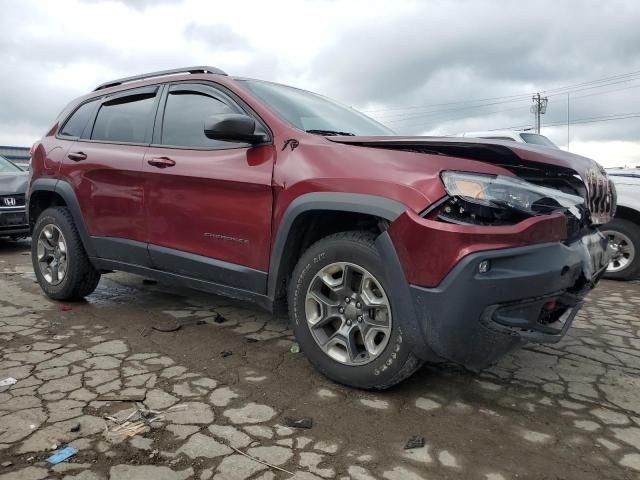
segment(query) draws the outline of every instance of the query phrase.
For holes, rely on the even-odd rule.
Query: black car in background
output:
[[[17,166],[5,158],[0,156],[0,237],[10,237],[16,239],[29,236],[29,229],[26,215],[25,196],[28,178],[28,173]]]

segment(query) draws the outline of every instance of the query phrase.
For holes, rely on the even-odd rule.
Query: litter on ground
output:
[[[78,451],[76,448],[68,446],[60,450],[48,457],[47,461],[52,464],[57,464],[62,462],[75,455]]]

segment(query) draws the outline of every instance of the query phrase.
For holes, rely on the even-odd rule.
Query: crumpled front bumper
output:
[[[439,357],[465,366],[471,369],[483,369],[514,348],[528,341],[543,342],[557,342],[563,337],[581,306],[585,295],[596,285],[606,268],[609,258],[606,237],[596,231],[572,243],[556,242],[479,252],[464,257],[436,288],[409,286],[417,320],[425,347]],[[478,266],[485,261],[489,262],[489,269],[483,273]]]

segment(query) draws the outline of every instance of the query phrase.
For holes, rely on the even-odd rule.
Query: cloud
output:
[[[184,35],[186,39],[200,41],[204,43],[210,48],[214,50],[227,49],[235,50],[250,49],[247,39],[235,33],[230,26],[222,24],[203,24],[195,22],[191,22],[184,28]]]
[[[352,106],[364,109],[402,134],[443,134],[532,124],[530,92],[546,91],[550,101],[542,124],[557,125],[543,129],[556,143],[566,144],[567,95],[554,94],[553,89],[627,72],[640,71],[640,12],[634,0],[556,2],[544,0],[531,4],[512,1],[469,0],[424,2],[416,0],[381,1],[284,0],[280,2],[246,1],[224,3],[201,0],[65,0],[46,2],[10,0],[4,7],[0,26],[0,60],[0,143],[14,143],[41,135],[68,101],[108,79],[185,65],[215,65],[232,74],[279,81],[326,94]],[[571,98],[571,118],[577,122],[613,114],[640,112],[640,79],[625,76],[616,84],[573,92]],[[592,123],[576,123],[570,130],[575,145],[609,145],[613,150],[623,145],[625,158],[633,155],[629,145],[640,145],[640,118]],[[496,97],[501,100],[470,103],[450,103]]]
[[[148,8],[153,7],[169,4],[179,4],[182,0],[112,0],[118,2],[131,7],[137,10],[143,11]],[[82,0],[83,2],[91,4],[100,3],[105,3],[106,0]]]

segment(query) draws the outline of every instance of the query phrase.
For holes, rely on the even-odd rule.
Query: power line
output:
[[[529,94],[519,94],[517,95],[505,96],[491,97],[480,99],[461,101],[448,102],[432,104],[413,106],[401,107],[397,107],[385,109],[371,110],[360,110],[363,112],[369,113],[402,110],[429,108],[438,106],[442,106],[455,105],[469,103],[475,103],[493,100],[499,100],[517,98],[529,98]]]
[[[555,96],[565,94],[569,91],[578,87],[587,87],[585,88],[579,88],[574,91],[580,91],[622,83],[639,79],[640,71],[629,72],[631,73],[620,74],[590,81],[545,90],[541,91],[549,96]],[[425,109],[439,106],[458,105],[483,102],[493,100],[504,100],[504,103],[509,103],[508,98],[512,101],[523,98],[529,98],[533,93],[514,95],[507,96],[491,97],[480,99],[450,102],[412,106],[373,110],[362,110],[368,113],[420,109]]]
[[[583,91],[590,90],[597,88],[601,88],[612,85],[615,85],[632,81],[640,80],[640,77],[634,77],[636,78],[631,78],[623,80],[608,83],[599,85],[590,86],[572,90],[563,91],[561,92],[548,94],[548,96],[556,96],[565,95],[568,93],[574,93]]]
[[[627,119],[640,118],[640,112],[633,112],[629,113],[622,113],[605,115],[574,120],[570,120],[572,125],[577,124],[595,123],[602,122]],[[486,131],[511,130],[517,130],[531,126],[528,124],[520,125],[490,129]],[[541,125],[545,127],[561,126],[566,125],[566,121],[560,121],[558,122],[554,122]]]
[[[512,103],[517,102],[514,100],[504,101],[488,103],[480,105],[474,105],[470,106],[444,109],[420,113],[414,115],[398,114],[393,115],[383,118],[379,118],[379,120],[385,123],[399,123],[414,119],[430,117],[437,117],[445,113],[456,111],[464,111],[496,105]],[[631,88],[636,88],[640,85],[634,85],[634,86],[611,90],[603,92],[597,92],[589,94],[576,96],[575,99],[592,96],[605,94]],[[622,81],[614,82],[596,86],[598,88],[621,83],[625,83],[629,81],[640,80],[640,77]],[[562,96],[574,92],[568,91],[549,95],[550,96]],[[579,89],[574,91],[579,92],[595,88],[593,87]],[[526,100],[517,100],[521,102]]]
[[[396,115],[382,119],[382,121],[392,123],[419,118],[434,116],[438,116],[444,113],[452,112],[457,111],[464,111],[477,108],[482,108],[490,106],[499,105],[509,103],[514,103],[511,101],[507,102],[495,102],[479,105],[474,106],[453,108],[440,110],[429,112],[421,113],[414,115],[409,116],[401,115]],[[518,101],[521,102],[528,102],[531,100],[527,97],[528,98]]]
[[[629,73],[616,75],[599,79],[571,85],[563,87],[558,87],[554,89],[544,90],[543,89],[542,93],[550,94],[550,92],[555,92],[559,90],[564,90],[570,88],[574,88],[597,83],[607,82],[612,80],[616,80],[625,77],[630,77],[639,75],[640,71],[635,71]]]
[[[417,123],[411,121],[428,117],[438,117],[447,112],[458,111],[467,111],[473,108],[481,108],[487,106],[512,102],[495,102],[490,104],[480,105],[475,106],[441,110],[399,118],[389,119],[381,119],[382,123],[400,126],[405,128],[426,126],[430,124],[423,122]],[[472,117],[480,115],[489,115],[522,109],[522,107],[516,107],[512,108],[496,110],[484,112],[480,112],[477,114],[448,115],[444,118],[438,120],[444,122],[464,118]],[[572,94],[572,99],[576,100],[578,99],[607,94],[640,87],[640,84],[609,90],[602,92],[597,92],[574,96]],[[572,92],[566,92],[555,96],[566,95]],[[406,125],[405,122],[411,122]],[[632,80],[640,80],[639,78]],[[397,125],[402,123],[404,125]],[[603,87],[608,85],[602,85]]]

